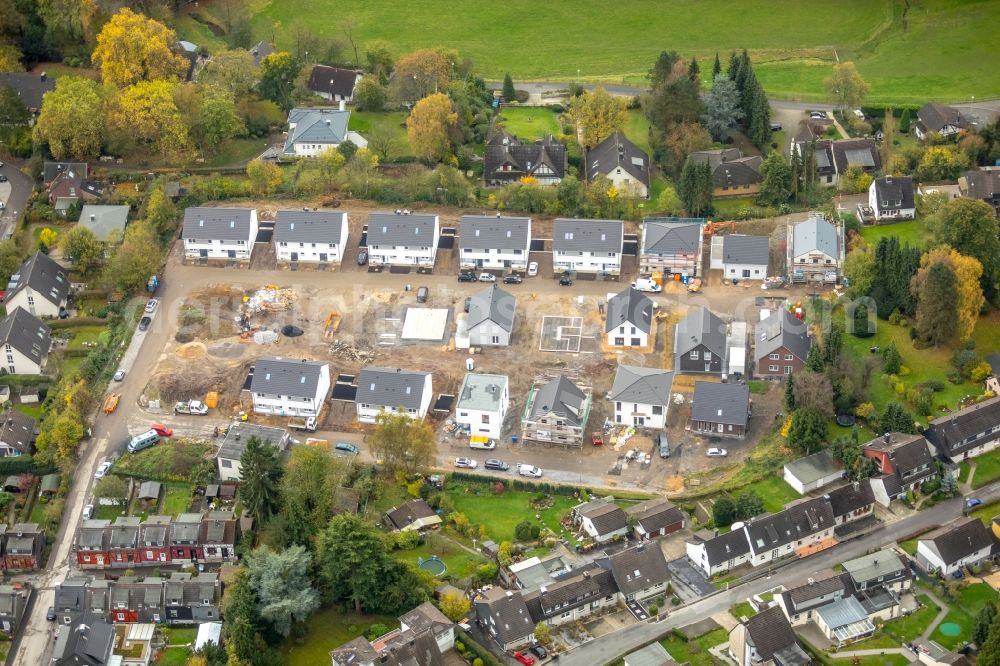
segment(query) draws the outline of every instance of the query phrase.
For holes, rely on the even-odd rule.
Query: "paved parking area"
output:
[[[688,598],[705,596],[713,593],[717,590],[708,580],[701,571],[694,567],[687,556],[668,562],[668,568],[675,584],[674,589],[678,591],[678,596],[684,597],[683,591],[689,594]]]

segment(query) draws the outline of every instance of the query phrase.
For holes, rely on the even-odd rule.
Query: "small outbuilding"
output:
[[[843,476],[843,467],[826,449],[785,464],[783,476],[784,480],[801,495],[824,487],[840,480]]]

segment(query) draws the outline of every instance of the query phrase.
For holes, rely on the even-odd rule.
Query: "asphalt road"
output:
[[[5,164],[0,169],[0,173],[7,177],[8,183],[0,183],[0,202],[4,202],[4,207],[0,212],[0,239],[5,239],[10,237],[16,224],[17,217],[23,213],[33,188],[33,184],[30,178],[21,171],[16,164],[4,160]]]

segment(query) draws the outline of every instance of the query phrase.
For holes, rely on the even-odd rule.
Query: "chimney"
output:
[[[886,432],[883,436],[883,440],[885,444],[887,444],[891,443],[891,433]]]
[[[326,118],[325,123],[328,127],[331,125],[331,121],[328,119],[327,120]]]
[[[94,214],[90,214],[90,219],[92,222],[96,220],[96,215]]]
[[[40,75],[40,80],[44,82],[45,81],[47,80],[47,73],[43,71]]]

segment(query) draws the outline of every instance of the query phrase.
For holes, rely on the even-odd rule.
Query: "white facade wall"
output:
[[[277,261],[288,262],[293,261],[292,255],[295,255],[294,261],[316,263],[322,262],[333,263],[340,263],[342,259],[340,249],[344,245],[333,242],[327,243],[281,242],[276,244]]]
[[[325,142],[312,143],[310,142],[300,142],[296,141],[292,145],[293,152],[295,157],[316,157],[329,148],[337,148],[341,143]],[[346,138],[360,148],[367,147],[368,143],[361,135],[355,132],[348,131]]]
[[[751,555],[750,562],[752,566],[758,566],[789,555],[793,553],[796,549],[808,546],[822,541],[829,538],[833,535],[833,528],[828,528],[822,531],[812,534],[775,549],[768,549],[758,553],[754,551],[752,540],[751,541]]]
[[[472,435],[481,435],[496,439],[501,438],[502,427],[509,408],[509,399],[508,386],[505,382],[498,407],[495,411],[469,409],[459,406],[456,410],[455,419],[457,423],[469,426]]]
[[[369,245],[368,249],[369,255],[369,263],[388,265],[433,267],[435,260],[440,234],[439,223],[435,221],[433,237],[431,246],[387,246]]]
[[[223,240],[219,239],[189,238],[184,238],[185,256],[190,257],[198,257],[203,256],[214,259],[220,259],[231,258],[248,260],[251,256],[258,229],[257,210],[250,210],[251,221],[249,232],[246,238],[235,238]]]
[[[869,200],[868,205],[874,212],[876,220],[910,220],[915,219],[915,208],[883,210],[881,207],[882,202],[878,198],[874,181],[869,188]]]
[[[722,572],[728,571],[743,564],[748,561],[749,555],[745,553],[730,560],[712,565],[709,564],[706,550],[704,544],[698,544],[686,542],[686,554],[691,561],[709,577]]]
[[[960,559],[956,562],[948,563],[943,562],[931,546],[929,540],[918,540],[916,556],[918,565],[929,573],[939,572],[944,576],[949,576],[958,571],[964,566],[975,564],[990,557],[991,547],[988,546]]]
[[[222,481],[239,481],[241,476],[241,463],[239,459],[231,459],[219,457],[217,465],[220,479]]]
[[[639,403],[615,401],[615,423],[657,429],[666,428],[666,421],[667,407],[663,405],[655,405]],[[658,407],[659,413],[656,413]]]
[[[61,306],[65,307],[65,300],[60,303],[53,303],[44,295],[36,291],[29,285],[22,289],[5,303],[6,311],[10,314],[19,307],[40,318],[47,317],[53,318],[58,317]]]
[[[620,274],[621,268],[621,252],[577,252],[553,251],[553,265],[555,273],[561,273],[567,270],[573,272],[603,272],[611,274]]]
[[[468,330],[469,339],[472,346],[492,346],[505,347],[510,345],[511,333],[498,324],[489,320],[487,320]]]
[[[41,374],[41,371],[44,366],[48,350],[43,350],[40,363],[35,362],[35,360],[26,356],[10,345],[4,345],[4,354],[0,361],[0,367],[4,368],[8,374],[23,374],[34,375]]]
[[[963,452],[953,460],[957,461],[975,457],[991,451],[999,447],[1000,445],[1000,430],[997,430],[994,434],[993,438]]]
[[[502,269],[508,268],[518,270],[526,270],[528,262],[529,248],[520,249],[486,249],[463,248],[460,252],[460,267],[467,268]]]
[[[636,179],[624,169],[621,167],[617,167],[609,173],[605,174],[619,192],[627,196],[646,198],[649,196],[648,189],[644,183]]]
[[[384,410],[393,412],[397,411],[398,405],[382,405],[364,404],[360,403],[355,404],[359,421],[363,423],[373,424],[378,414]],[[409,409],[403,412],[412,418],[419,419],[424,418],[429,410],[433,396],[432,385],[432,375],[427,374],[419,408],[415,409]]]
[[[563,613],[544,620],[549,626],[558,626],[584,618],[608,606],[616,605],[620,595],[616,594],[609,597],[604,597],[593,600],[588,603],[567,611]]]
[[[626,323],[606,333],[607,339],[607,345],[610,347],[646,347],[648,343],[648,333],[635,326],[627,322]]]
[[[736,278],[740,280],[762,280],[768,276],[768,265],[742,264],[731,264],[727,263],[723,265],[724,275],[726,279]]]
[[[624,536],[627,532],[627,526],[626,526],[603,535],[598,533],[597,529],[589,517],[581,517],[581,527],[585,533],[592,537],[596,541],[601,542],[610,541],[617,535]]]
[[[283,416],[318,416],[323,406],[326,397],[329,393],[331,385],[329,369],[329,365],[323,365],[315,395],[307,397],[303,396],[284,396],[271,394],[253,393],[253,408],[256,413]]]

